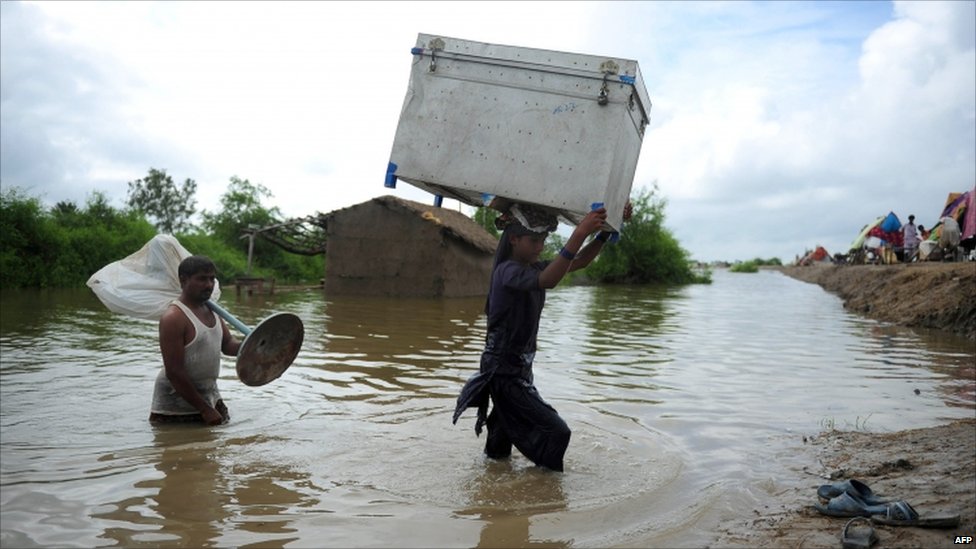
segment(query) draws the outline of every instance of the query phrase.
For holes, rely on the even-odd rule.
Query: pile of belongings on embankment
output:
[[[938,217],[939,221],[928,232],[917,234],[920,240],[916,256],[905,259],[903,255],[904,247],[903,226],[897,215],[891,212],[884,216],[879,216],[872,222],[864,226],[849,248],[849,263],[879,262],[887,264],[905,260],[909,261],[942,260],[950,259],[961,260],[967,251],[972,251],[976,246],[976,189],[961,193],[950,193],[943,209]]]
[[[796,263],[801,266],[807,266],[819,263],[832,263],[833,260],[827,250],[821,246],[819,244],[814,250],[808,253]]]
[[[923,240],[919,245],[919,260],[962,259],[965,250],[973,250],[976,245],[976,190],[970,190],[963,193],[950,193],[947,198],[945,206],[939,217],[939,222],[932,228],[928,238]]]
[[[863,257],[860,262],[867,260],[878,260],[884,263],[893,263],[897,261],[895,250],[901,250],[903,246],[902,224],[894,212],[890,212],[884,216],[880,216],[863,228],[856,239],[852,243],[850,247],[851,255],[855,256],[859,253],[863,253],[867,250],[871,257]],[[876,249],[880,254],[875,255]]]

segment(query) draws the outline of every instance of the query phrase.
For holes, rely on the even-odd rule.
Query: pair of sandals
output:
[[[852,517],[845,526],[842,536],[843,548],[848,549],[867,549],[879,540],[870,523],[892,526],[912,526],[926,528],[953,528],[959,526],[960,516],[947,514],[922,517],[907,501],[890,501],[880,498],[864,483],[855,479],[851,479],[832,484],[819,486],[818,496],[827,501],[826,505],[815,503],[814,508],[824,515],[838,517]]]

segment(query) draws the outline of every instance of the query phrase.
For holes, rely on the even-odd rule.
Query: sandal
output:
[[[864,517],[854,517],[847,522],[842,533],[842,545],[844,549],[868,549],[880,540],[868,519]],[[867,524],[857,526],[852,529],[852,525],[863,522]]]
[[[886,513],[871,517],[872,521],[878,524],[893,526],[912,526],[926,528],[939,528],[948,529],[957,527],[960,522],[960,515],[943,514],[922,518],[906,501],[899,501],[888,504]]]
[[[874,494],[872,490],[864,483],[856,479],[852,479],[828,485],[823,485],[818,488],[818,497],[829,500],[845,492],[859,499],[869,505],[874,505],[887,503],[888,501],[880,498]]]
[[[814,508],[820,513],[828,516],[841,517],[868,517],[872,515],[879,515],[887,513],[888,509],[886,505],[869,505],[847,492],[843,492],[829,501],[826,506],[819,504],[814,504]]]

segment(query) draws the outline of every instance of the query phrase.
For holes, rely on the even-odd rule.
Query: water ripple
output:
[[[478,367],[485,330],[482,299],[408,300],[333,298],[311,291],[225,299],[225,305],[249,326],[278,309],[298,313],[305,326],[305,346],[282,378],[259,388],[238,383],[232,358],[223,359],[220,384],[233,421],[215,429],[152,429],[146,420],[153,382],[161,366],[155,324],[110,314],[88,293],[77,291],[3,294],[0,310],[0,406],[3,539],[19,545],[306,545],[328,539],[335,545],[473,546],[481,539],[493,540],[498,516],[524,521],[525,539],[563,539],[562,545],[610,545],[688,530],[688,517],[728,503],[744,480],[764,481],[786,473],[792,433],[814,433],[829,425],[881,431],[928,426],[953,417],[971,417],[976,404],[972,343],[943,334],[898,328],[848,314],[834,295],[776,273],[738,274],[717,271],[713,285],[683,287],[566,287],[549,292],[540,328],[535,385],[574,429],[565,476],[542,475],[520,456],[502,463],[485,462],[469,411],[455,427],[450,420],[459,387]],[[414,528],[418,516],[430,527]]]

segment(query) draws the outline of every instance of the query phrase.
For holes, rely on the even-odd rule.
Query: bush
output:
[[[735,264],[730,267],[729,271],[739,273],[756,273],[759,269],[759,265],[754,261],[747,261],[741,262]]]
[[[325,259],[323,255],[306,256],[289,252],[256,235],[251,256],[251,273],[247,275],[248,238],[241,238],[249,230],[255,230],[282,222],[280,211],[275,207],[269,208],[263,205],[262,199],[272,197],[271,192],[262,185],[233,175],[227,190],[221,197],[221,210],[217,212],[203,211],[203,225],[206,235],[199,233],[189,238],[195,238],[199,249],[212,251],[193,252],[211,256],[226,281],[242,276],[276,278],[279,282],[294,283],[317,283],[324,275]],[[202,241],[210,238],[213,242],[206,244]]]
[[[677,284],[700,283],[711,283],[709,271],[699,272],[692,268],[688,252],[682,249],[672,233],[663,226],[666,200],[657,196],[656,184],[651,191],[642,191],[631,198],[632,216],[623,226],[620,240],[614,244],[606,244],[600,255],[586,270],[587,276],[597,282],[638,284],[655,283]]]
[[[72,202],[59,202],[47,212],[37,198],[28,196],[20,188],[10,188],[0,194],[0,287],[82,287],[94,272],[137,251],[156,235],[156,229],[139,210],[117,210],[109,204],[103,192],[93,192],[82,209]],[[272,223],[277,209],[263,209],[258,200],[248,202],[260,194],[261,188],[240,180],[233,181],[225,210],[210,217],[216,223],[211,234],[197,229],[176,236],[191,253],[209,256],[217,265],[220,278],[227,283],[247,274],[247,240],[240,238],[240,231],[250,223]],[[251,277],[275,278],[282,283],[318,282],[324,274],[324,255],[304,256],[291,253],[259,238],[255,242]]]
[[[236,278],[246,276],[246,251],[232,248],[222,241],[206,233],[195,231],[197,232],[175,235],[181,244],[192,254],[208,256],[217,267],[217,278],[225,285],[233,283]]]
[[[750,261],[754,263],[758,266],[782,266],[781,260],[777,257],[766,259],[756,258]]]
[[[81,287],[93,273],[105,265],[126,256],[139,249],[156,231],[143,217],[117,210],[109,206],[103,194],[94,192],[83,210],[72,203],[61,202],[50,211],[45,211],[37,198],[26,196],[20,189],[12,188],[0,195],[0,287]]]

